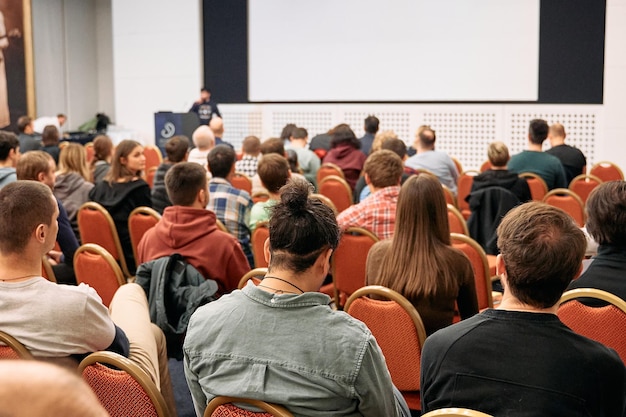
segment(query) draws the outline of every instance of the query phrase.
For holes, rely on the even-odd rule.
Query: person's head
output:
[[[190,146],[190,141],[186,136],[178,135],[174,136],[167,141],[165,147],[167,158],[170,163],[177,163],[185,160],[187,156]]]
[[[104,180],[110,183],[131,181],[141,176],[141,173],[145,168],[146,159],[143,152],[143,146],[137,141],[127,139],[120,142],[116,147],[112,160],[110,169],[106,175]]]
[[[52,125],[48,125],[44,127],[42,134],[42,144],[45,146],[58,145],[59,141],[59,132],[56,126]]]
[[[286,141],[290,140],[291,137],[293,132],[297,127],[294,123],[290,123],[286,125],[285,125],[281,132],[280,137],[281,140]]]
[[[541,145],[547,137],[549,130],[548,124],[545,120],[541,119],[532,119],[529,124],[529,139],[531,143],[537,145]]]
[[[58,230],[57,219],[59,211],[57,203],[52,193],[51,188],[39,182],[33,181],[17,181],[7,185],[0,190],[0,251],[1,255],[21,254],[33,239],[40,243],[42,255],[54,248]]]
[[[201,150],[207,150],[213,148],[215,145],[215,135],[213,131],[209,127],[205,125],[201,125],[195,129],[192,135],[192,139],[194,146]]]
[[[87,165],[85,148],[81,145],[77,143],[69,143],[60,152],[58,169],[60,174],[70,173],[73,172],[78,174],[83,177],[86,181],[90,181],[90,173]]]
[[[401,161],[405,159],[407,155],[407,148],[405,143],[403,140],[396,138],[390,138],[383,142],[381,146],[381,150],[389,150],[393,152],[401,158]]]
[[[548,138],[550,142],[551,146],[557,146],[563,144],[565,140],[566,135],[565,130],[563,125],[559,123],[554,123],[549,127]]]
[[[261,146],[261,142],[259,138],[255,136],[247,136],[244,140],[242,144],[242,152],[247,155],[255,156],[255,157],[259,155]]]
[[[332,138],[330,144],[332,149],[338,146],[346,144],[355,148],[356,149],[360,149],[360,142],[350,127],[346,124],[341,124],[333,128]]]
[[[285,153],[284,143],[282,139],[278,138],[269,138],[262,142],[260,146],[260,151],[262,155],[273,154],[271,153],[278,154],[284,157]]]
[[[19,132],[27,134],[32,134],[33,132],[33,124],[32,126],[33,119],[29,116],[25,115],[18,118],[17,123],[17,127]]]
[[[56,165],[54,160],[51,155],[43,151],[38,150],[26,152],[19,160],[16,167],[16,175],[18,180],[27,180],[40,182],[46,185],[52,190],[54,188],[56,177]]]
[[[257,169],[258,174],[264,187],[271,193],[277,194],[281,188],[285,185],[290,177],[290,167],[286,158],[276,154],[267,154],[259,162]]]
[[[93,141],[93,149],[94,153],[93,162],[102,161],[109,161],[113,153],[114,148],[112,140],[106,135],[98,135]]]
[[[286,159],[288,163],[291,172],[298,173],[299,173],[298,155],[295,150],[291,149],[287,149],[286,152]]]
[[[626,247],[626,181],[609,181],[597,186],[590,194],[586,203],[587,219],[586,226],[587,230],[596,242],[601,245],[610,245],[618,247]]]
[[[220,138],[223,137],[224,131],[223,119],[219,117],[215,116],[216,117],[212,117],[209,123],[209,127],[213,132],[215,136]]]
[[[502,141],[496,141],[489,144],[487,153],[488,159],[492,167],[502,168],[507,166],[510,157],[508,148]]]
[[[65,123],[67,119],[66,115],[62,113],[58,113],[60,114],[57,114],[57,118],[59,123],[59,126],[63,126]]]
[[[426,127],[418,129],[417,138],[418,147],[422,149],[434,149],[436,139],[436,135],[434,130],[427,126]]]
[[[202,87],[200,91],[200,95],[202,100],[205,101],[209,101],[211,96],[211,91],[210,89],[206,87]]]
[[[291,135],[292,139],[299,140],[304,140],[306,141],[308,137],[308,133],[306,129],[304,128],[299,127],[295,129],[294,129]]]
[[[555,305],[570,282],[580,270],[586,247],[586,240],[584,234],[577,226],[572,218],[561,209],[537,202],[529,202],[512,209],[503,219],[497,230],[498,239],[497,244],[500,251],[497,262],[498,272],[503,275],[503,283],[513,296],[523,303],[536,308],[549,308]]]
[[[213,177],[226,178],[233,172],[236,161],[236,153],[232,148],[226,145],[218,145],[210,151],[207,158],[208,162],[208,167]]]
[[[0,130],[0,161],[5,162],[3,161],[12,160],[12,166],[16,166],[15,165],[20,157],[19,145],[19,141],[17,137],[14,133],[9,132]]]
[[[387,130],[385,131],[379,132],[375,135],[370,152],[371,153],[375,152],[382,149],[383,142],[384,143],[391,139],[397,138],[396,133],[392,130]]]
[[[373,115],[369,115],[364,121],[364,130],[368,133],[372,134],[376,134],[378,132],[379,126],[379,119]]]
[[[301,273],[308,270],[316,264],[319,268],[318,274],[323,278],[328,272],[330,255],[338,246],[340,235],[340,230],[332,209],[317,199],[309,198],[312,187],[307,181],[300,179],[292,179],[280,190],[281,198],[279,203],[273,207],[269,223],[269,247],[270,259],[268,268],[270,273],[275,270],[285,270],[297,273]]]
[[[392,151],[386,150],[380,150],[369,155],[364,164],[363,170],[365,174],[365,178],[367,183],[378,189],[393,186],[399,185],[404,169],[402,159]]]
[[[167,193],[173,205],[204,208],[208,202],[208,193],[206,171],[200,164],[189,162],[182,162],[176,164],[169,169],[165,176],[165,184]]]

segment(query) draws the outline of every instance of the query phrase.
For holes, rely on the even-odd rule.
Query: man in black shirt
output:
[[[586,159],[583,153],[577,148],[567,145],[564,143],[566,135],[563,125],[559,123],[556,123],[550,126],[548,136],[551,146],[546,152],[558,158],[561,162],[564,168],[568,185],[572,180],[573,178],[583,173],[583,169],[586,165]]]
[[[200,124],[208,125],[210,121],[214,114],[221,117],[217,104],[213,101],[211,101],[211,92],[209,88],[203,87],[201,91],[200,99],[194,103],[189,112],[195,112],[199,118]]]

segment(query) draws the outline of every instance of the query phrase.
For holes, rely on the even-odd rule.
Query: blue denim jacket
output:
[[[330,299],[326,294],[310,292],[299,295],[269,293],[249,283],[242,291],[238,290],[198,309],[191,318],[184,345],[185,373],[197,415],[202,416],[207,403],[215,396],[222,395],[253,398],[284,405],[296,416],[363,416],[390,417],[402,415],[402,398],[398,402],[394,397],[394,388],[382,353],[370,331],[364,324],[343,312],[333,311],[329,306]]]

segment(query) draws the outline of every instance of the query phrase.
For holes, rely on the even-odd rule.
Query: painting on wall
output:
[[[17,119],[24,115],[34,116],[35,112],[33,59],[31,13],[31,0],[0,0],[0,128],[17,132]]]

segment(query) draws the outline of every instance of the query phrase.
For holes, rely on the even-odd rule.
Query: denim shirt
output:
[[[343,312],[334,311],[329,307],[330,299],[326,294],[311,292],[300,294],[271,294],[249,283],[243,290],[237,290],[197,309],[190,321],[184,345],[185,373],[197,415],[202,416],[207,403],[214,397],[220,395],[253,398],[283,405],[296,416],[401,416],[403,407],[394,399],[394,388],[382,353],[370,331],[364,324]]]

